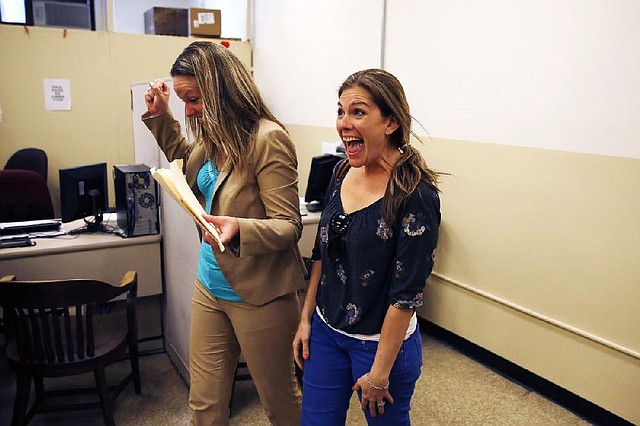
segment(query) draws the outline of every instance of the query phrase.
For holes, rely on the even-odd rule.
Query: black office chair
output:
[[[30,170],[42,175],[46,183],[48,176],[48,159],[45,151],[38,148],[25,148],[19,150],[12,155],[7,162],[4,168],[6,170]]]
[[[136,319],[137,273],[129,270],[118,285],[111,285],[100,281],[85,279],[41,281],[16,281],[14,276],[7,276],[0,279],[0,305],[4,310],[7,344],[6,350],[9,366],[16,374],[16,394],[11,425],[26,425],[37,412],[63,411],[102,407],[104,420],[107,425],[114,425],[113,402],[122,389],[133,379],[135,394],[141,394],[141,387]],[[93,371],[97,388],[45,390],[44,379],[78,375]],[[108,386],[105,367],[123,359],[128,352],[132,370],[118,385]],[[101,308],[104,304],[121,295],[127,296],[126,316],[102,313]],[[50,397],[73,396],[96,393],[99,397],[99,402],[71,400],[68,404],[60,401],[57,405],[41,404]],[[32,380],[35,387],[35,399],[30,406],[30,390]]]
[[[8,222],[45,219],[50,219],[54,217],[54,211],[50,194],[47,184],[42,175],[36,172],[30,170],[14,169],[8,170],[0,170],[0,222]]]

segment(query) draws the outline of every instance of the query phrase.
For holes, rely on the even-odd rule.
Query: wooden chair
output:
[[[12,276],[0,278],[0,305],[4,308],[7,342],[7,358],[10,368],[16,373],[16,396],[13,413],[12,425],[25,425],[38,412],[64,411],[101,407],[105,423],[113,426],[113,402],[122,389],[133,379],[135,394],[141,394],[136,316],[137,273],[129,270],[119,284],[114,286],[100,281],[85,279],[41,281],[18,281]],[[71,376],[90,372],[94,372],[96,388],[84,389],[44,390],[44,378]],[[117,386],[107,386],[105,367],[126,358],[127,349],[131,365],[131,372]],[[126,294],[126,315],[105,314],[101,313],[107,301]],[[52,405],[46,404],[54,397],[89,394],[98,392],[99,402],[79,402],[77,398],[65,404]],[[35,399],[29,408],[31,380],[35,388]]]

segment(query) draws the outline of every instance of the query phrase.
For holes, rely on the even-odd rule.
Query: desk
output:
[[[75,235],[64,235],[52,238],[35,238],[36,245],[31,247],[5,248],[0,250],[0,276],[15,275],[18,280],[85,278],[96,279],[116,285],[128,270],[135,270],[138,274],[138,297],[162,294],[161,241],[161,235],[154,235],[126,238],[110,234],[96,234],[86,233]],[[83,223],[81,220],[64,224],[65,231],[81,227]],[[115,215],[110,215],[107,224],[115,225]]]
[[[154,340],[162,337],[161,298],[163,291],[161,257],[161,235],[153,235],[123,238],[112,234],[91,233],[73,235],[64,235],[51,238],[35,238],[36,245],[31,247],[7,248],[0,249],[0,276],[15,275],[20,280],[85,278],[101,280],[116,285],[128,270],[135,270],[138,274],[138,300],[137,304],[139,336],[140,341]],[[80,220],[62,225],[67,231],[81,227],[84,221]],[[105,224],[116,227],[115,214],[105,215]],[[146,345],[141,351],[148,346],[153,350],[157,345]]]
[[[303,230],[302,235],[298,243],[298,247],[302,256],[305,257],[311,257],[312,250],[314,246],[318,223],[319,223],[321,212],[308,212],[303,210],[302,222],[303,224]]]

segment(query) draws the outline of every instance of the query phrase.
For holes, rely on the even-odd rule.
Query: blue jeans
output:
[[[358,378],[370,370],[378,347],[378,342],[360,340],[338,333],[329,327],[314,313],[312,321],[310,341],[310,355],[304,366],[302,414],[301,426],[325,426],[344,425],[352,393],[352,387]],[[403,342],[389,377],[390,382],[389,391],[395,402],[385,406],[384,414],[372,418],[368,410],[364,412],[369,425],[410,425],[410,403],[416,383],[421,371],[422,362],[421,335],[418,327],[413,334]]]

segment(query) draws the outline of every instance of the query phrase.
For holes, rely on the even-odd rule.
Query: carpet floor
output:
[[[424,366],[412,402],[412,425],[589,425],[590,423],[539,394],[514,382],[458,352],[445,342],[423,334]],[[117,425],[188,425],[190,416],[187,403],[188,387],[166,354],[161,353],[141,357],[142,395],[135,395],[132,383],[122,391],[115,404],[115,420]],[[269,425],[252,381],[239,381],[236,385],[233,398],[231,425]],[[40,414],[34,417],[29,425],[104,425],[100,409],[73,412]],[[15,388],[15,379],[4,358],[4,345],[0,342],[0,421],[0,425],[10,424]],[[367,425],[354,393],[347,419],[347,425]],[[122,362],[107,369],[107,377],[116,377],[127,372],[128,362]],[[85,382],[90,386],[93,382],[93,376],[76,376],[74,384]]]

